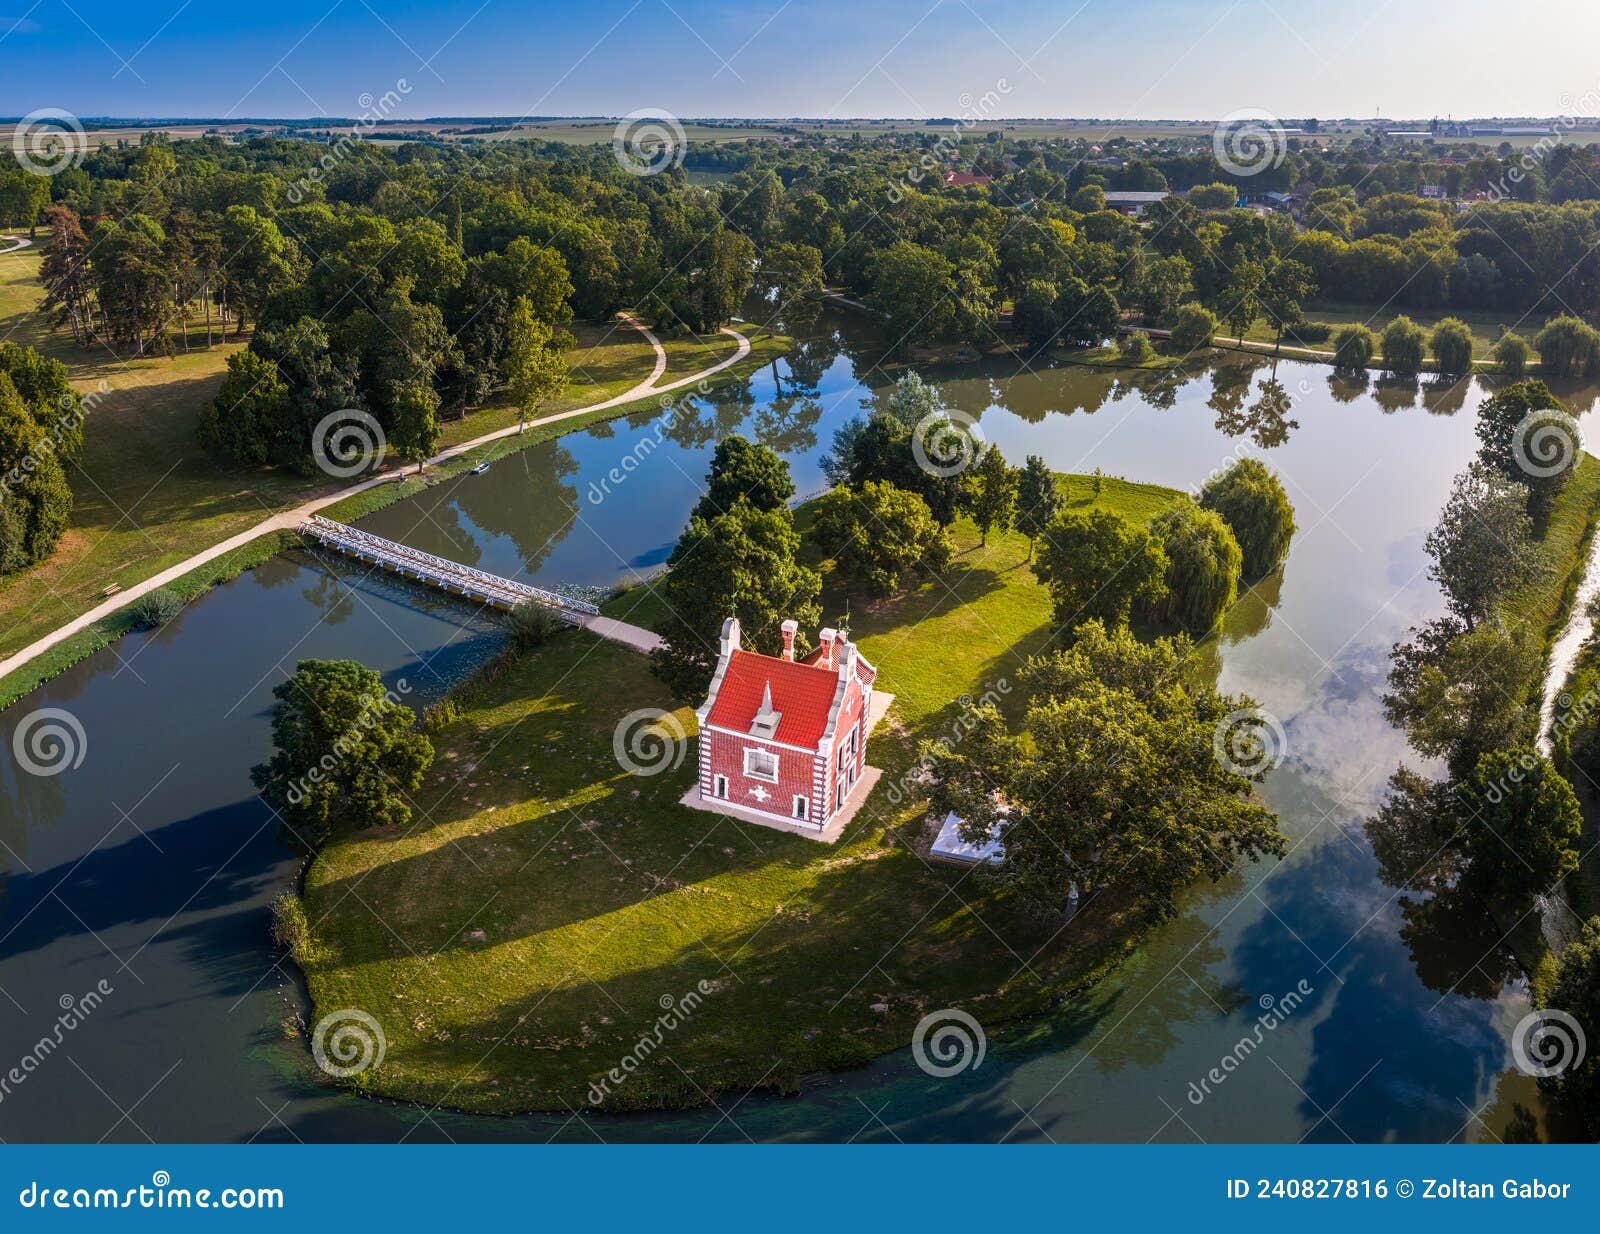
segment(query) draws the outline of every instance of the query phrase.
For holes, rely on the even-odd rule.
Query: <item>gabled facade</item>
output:
[[[854,805],[852,793],[866,771],[866,742],[872,722],[871,704],[877,672],[845,635],[833,629],[820,630],[817,648],[800,661],[793,656],[798,624],[793,619],[782,623],[784,653],[778,658],[742,649],[739,620],[729,617],[722,627],[718,660],[705,703],[699,709],[699,780],[693,804],[758,815],[794,829],[822,834],[834,817]]]

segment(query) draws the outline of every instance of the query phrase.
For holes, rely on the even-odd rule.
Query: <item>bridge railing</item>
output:
[[[567,615],[578,617],[599,615],[600,610],[596,605],[541,588],[501,577],[372,534],[318,515],[313,515],[301,525],[302,532],[318,540],[355,553],[368,555],[427,574],[442,585],[460,587],[464,581],[476,584],[491,597],[497,595],[513,603],[527,599],[556,609]]]

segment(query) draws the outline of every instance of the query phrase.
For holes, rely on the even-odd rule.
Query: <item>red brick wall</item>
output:
[[[793,817],[793,796],[801,795],[813,800],[808,821],[819,821],[813,787],[814,758],[806,753],[753,738],[707,730],[702,732],[700,740],[710,755],[702,760],[703,774],[701,788],[705,796],[714,797],[714,777],[720,773],[728,779],[728,801],[733,804],[764,811],[787,818]],[[774,784],[747,776],[744,771],[744,749],[755,746],[773,753],[779,759],[779,782]],[[759,786],[769,794],[765,801],[758,800],[749,791]]]

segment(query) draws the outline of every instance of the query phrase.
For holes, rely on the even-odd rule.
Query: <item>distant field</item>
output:
[[[410,139],[403,134],[427,133],[452,142],[473,138],[489,141],[544,140],[579,145],[596,145],[610,142],[619,120],[615,117],[578,117],[517,123],[509,128],[487,123],[394,120],[370,126],[349,125],[331,130],[340,133],[357,132],[380,144],[400,144]],[[1111,140],[1210,138],[1215,120],[1159,120],[999,118],[963,120],[962,128],[973,131],[999,131],[1016,138]],[[726,124],[688,123],[683,126],[689,143],[772,140],[795,131],[850,136],[937,131],[940,127],[912,117],[888,120],[846,119],[751,120]],[[217,133],[236,139],[247,129],[272,129],[271,121],[251,124],[140,126],[88,129],[84,141],[92,148],[124,142],[135,144],[149,131],[162,131],[182,140]],[[1580,146],[1600,142],[1600,124],[1589,124],[1549,136],[1530,135],[1441,138],[1441,144],[1467,144],[1492,149],[1506,143],[1518,150],[1555,140]],[[1308,140],[1342,139],[1366,134],[1371,121],[1324,121],[1319,133],[1306,135]],[[9,143],[14,125],[0,125],[0,143]],[[489,132],[472,132],[473,127],[496,129]]]

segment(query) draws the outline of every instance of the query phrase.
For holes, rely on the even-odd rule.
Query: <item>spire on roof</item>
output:
[[[763,737],[773,737],[783,714],[775,711],[773,704],[769,679],[764,686],[761,704],[752,722],[751,731],[752,735]]]

